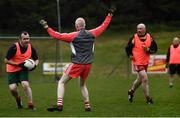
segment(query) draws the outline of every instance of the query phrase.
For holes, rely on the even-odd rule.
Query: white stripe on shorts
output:
[[[70,65],[69,63],[69,67],[68,65],[66,72],[65,70],[66,75],[67,73],[68,75],[71,69],[74,64],[72,63]]]

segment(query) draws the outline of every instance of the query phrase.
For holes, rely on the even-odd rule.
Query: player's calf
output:
[[[18,109],[22,109],[23,107],[23,106],[20,96],[16,97],[17,110]]]

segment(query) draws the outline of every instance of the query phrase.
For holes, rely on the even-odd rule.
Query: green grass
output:
[[[99,39],[97,39],[95,53],[94,62],[92,66],[92,69],[87,81],[87,85],[89,89],[90,98],[92,107],[92,112],[84,112],[82,97],[80,91],[77,79],[72,80],[67,84],[66,89],[64,100],[64,111],[60,113],[56,112],[52,113],[46,111],[46,108],[56,103],[57,84],[54,80],[54,76],[48,76],[42,75],[42,63],[45,61],[54,61],[55,55],[55,41],[51,40],[32,40],[32,43],[38,51],[40,60],[40,64],[37,68],[30,76],[30,84],[32,88],[34,102],[37,109],[36,111],[33,111],[26,109],[27,105],[27,100],[22,90],[22,86],[19,86],[20,92],[23,98],[23,102],[25,109],[19,110],[16,109],[15,102],[14,98],[10,94],[6,80],[6,75],[4,72],[4,65],[2,61],[8,48],[15,40],[0,40],[1,45],[2,44],[0,53],[2,58],[1,60],[2,70],[0,74],[0,115],[5,117],[12,116],[20,117],[27,116],[33,117],[34,116],[42,116],[47,117],[54,116],[59,117],[63,116],[82,117],[89,117],[94,116],[99,117],[103,116],[110,117],[114,117],[119,116],[124,117],[133,117],[131,116],[142,117],[150,116],[157,117],[173,117],[180,116],[179,107],[180,109],[180,81],[179,77],[175,78],[174,86],[171,90],[168,86],[168,75],[149,75],[150,87],[150,93],[152,96],[155,103],[152,105],[146,105],[141,86],[137,91],[136,90],[134,101],[133,103],[129,103],[127,99],[127,92],[132,83],[136,77],[136,75],[128,74],[127,62],[127,58],[124,52],[124,48],[129,38],[132,34],[128,33],[120,34],[122,33],[106,33]],[[173,37],[179,35],[180,31],[175,32],[154,32],[152,33],[156,40],[159,46],[159,50],[158,54],[165,54],[170,43]],[[62,43],[63,55],[63,60],[67,62],[70,60],[70,54],[69,45]],[[109,75],[115,67],[117,67],[113,73],[109,77]]]

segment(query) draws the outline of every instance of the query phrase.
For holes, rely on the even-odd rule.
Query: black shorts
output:
[[[17,84],[22,82],[20,81],[28,81],[28,71],[20,71],[16,72],[11,72],[7,73],[8,75],[8,84],[12,84],[16,83]]]
[[[169,64],[169,74],[171,74],[172,75],[178,73],[176,74],[180,75],[180,64]]]

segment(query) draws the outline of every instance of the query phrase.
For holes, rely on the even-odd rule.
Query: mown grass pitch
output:
[[[46,108],[56,103],[57,84],[54,80],[54,76],[42,76],[42,61],[53,61],[54,55],[54,48],[56,48],[51,45],[55,42],[48,40],[32,40],[32,42],[37,49],[40,56],[40,64],[35,71],[31,74],[30,78],[31,78],[30,84],[32,88],[34,101],[37,110],[33,111],[26,109],[27,105],[27,100],[24,96],[21,85],[19,86],[21,95],[23,95],[23,103],[25,108],[21,110],[17,110],[14,98],[11,95],[8,89],[6,80],[6,76],[3,70],[0,79],[0,115],[5,117],[12,116],[20,117],[27,116],[33,117],[34,116],[42,116],[47,117],[54,116],[58,117],[65,116],[81,117],[79,116],[87,117],[94,116],[98,117],[103,116],[109,117],[118,116],[122,116],[129,117],[133,116],[140,117],[152,116],[171,117],[180,116],[179,107],[180,109],[180,78],[177,77],[175,80],[173,89],[168,87],[168,75],[149,75],[150,89],[150,93],[153,97],[154,103],[153,105],[146,105],[141,87],[136,91],[133,103],[129,103],[127,99],[127,92],[132,83],[136,76],[128,73],[127,70],[127,60],[126,56],[124,52],[124,46],[126,45],[129,35],[125,34],[123,35],[115,34],[117,35],[104,35],[99,39],[97,41],[94,61],[91,72],[87,81],[87,85],[89,89],[90,98],[92,107],[92,112],[84,112],[83,102],[78,83],[78,79],[71,80],[67,85],[64,100],[64,109],[62,113],[57,112],[51,113],[45,110]],[[167,50],[169,44],[173,36],[177,36],[180,32],[163,32],[153,34],[156,39],[159,46],[159,50],[158,54],[164,54]],[[3,44],[1,52],[2,58],[4,57],[7,47],[11,44],[12,40],[4,41],[0,40],[1,44]],[[69,61],[69,48],[66,44],[64,47],[64,55],[65,61]],[[108,76],[111,71],[118,63],[118,65],[114,72],[111,76]],[[48,50],[44,48],[49,46]]]
[[[56,83],[31,83],[32,88],[33,92],[34,102],[37,108],[36,112],[27,109],[17,110],[15,107],[15,101],[9,92],[6,84],[1,84],[0,94],[1,102],[0,111],[0,116],[19,116],[17,117],[24,116],[88,116],[111,116],[109,117],[118,116],[127,116],[125,117],[134,116],[176,116],[180,116],[180,112],[178,111],[180,106],[180,102],[179,101],[180,97],[179,93],[180,85],[180,79],[175,79],[175,85],[172,89],[168,87],[167,80],[166,76],[150,76],[150,92],[153,97],[154,101],[154,105],[147,105],[143,96],[141,87],[138,89],[135,95],[134,102],[130,104],[127,99],[127,91],[129,87],[132,82],[132,78],[127,79],[120,76],[113,75],[111,78],[107,79],[105,76],[99,77],[98,76],[94,77],[90,76],[88,81],[88,85],[89,89],[91,102],[92,106],[92,112],[84,112],[83,104],[81,95],[77,80],[70,81],[66,87],[66,91],[64,99],[64,111],[60,113],[56,112],[52,113],[46,111],[46,108],[51,105],[56,103]],[[26,103],[27,101],[25,97],[23,97],[23,101],[24,107],[27,107]],[[21,95],[23,94],[21,86]]]

